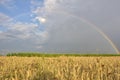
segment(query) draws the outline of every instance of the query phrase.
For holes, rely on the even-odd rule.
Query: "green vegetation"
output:
[[[22,52],[24,53],[10,53],[6,55],[9,56],[15,56],[28,57],[53,57],[66,56],[77,56],[75,57],[79,56],[82,57],[83,56],[87,56],[85,57],[89,56],[87,57],[94,56],[120,56],[120,54],[85,54],[81,53],[83,54],[75,53],[68,54],[66,53],[26,53]]]
[[[0,56],[3,56],[1,53]]]

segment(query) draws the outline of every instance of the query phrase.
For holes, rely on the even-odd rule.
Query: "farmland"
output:
[[[101,56],[68,56],[62,55],[53,57],[55,56],[44,57],[46,56],[40,57],[35,56],[33,57],[26,57],[18,56],[20,57],[12,56],[1,56],[0,59],[0,80],[120,80],[120,57],[118,56],[108,56],[110,57],[104,56],[105,57]]]

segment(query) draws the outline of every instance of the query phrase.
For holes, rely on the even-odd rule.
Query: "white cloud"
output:
[[[0,30],[0,35],[3,31]]]
[[[10,28],[10,30],[20,31],[21,32],[25,32],[30,31],[38,27],[36,26],[38,25],[31,23],[26,23],[18,22],[16,23],[11,23]]]
[[[46,0],[44,4],[45,5],[45,9],[49,11],[54,9],[58,6],[56,6],[57,4],[57,0]],[[59,0],[59,1],[60,1],[61,0]]]
[[[8,30],[4,32],[5,31],[0,32],[0,45],[1,43],[0,48],[1,46],[0,50],[3,49],[7,49],[9,51],[36,51],[41,49],[42,48],[42,44],[45,43],[48,37],[47,31],[43,31],[39,30],[39,26],[33,23],[27,23],[15,22],[17,23],[12,23],[8,26],[6,26]],[[5,46],[7,47],[4,47]]]
[[[3,24],[7,23],[12,20],[12,18],[3,13],[0,13],[0,25]]]
[[[37,21],[38,19],[40,23],[45,23],[46,21],[46,19],[42,17],[36,17]]]
[[[0,0],[0,5],[4,6],[5,8],[10,9],[14,7],[15,7],[14,2],[14,0]]]
[[[41,44],[45,43],[49,35],[48,35],[47,31],[41,30],[40,27],[43,27],[39,24],[38,26],[38,24],[34,22],[33,23],[21,22],[17,22],[19,21],[14,22],[14,19],[13,19],[5,14],[1,13],[0,14],[0,45],[1,43],[0,48],[1,51],[3,49],[1,48],[6,49],[10,51],[12,50],[12,51],[16,50],[14,51],[34,51],[35,49],[35,52],[38,48],[38,45],[40,50],[40,46],[42,46]],[[44,18],[43,17],[41,22],[43,22],[41,23],[46,22],[46,19]],[[10,45],[12,46],[9,46]]]
[[[41,43],[42,40],[47,37],[46,33],[44,31],[41,31],[39,30],[39,26],[35,24],[32,23],[21,23],[19,22],[11,25],[11,26],[8,31],[13,34],[11,34],[21,39],[32,39],[33,38],[34,40],[37,40],[36,42],[40,42]],[[46,37],[43,36],[43,35],[46,35]],[[36,39],[34,39],[35,37]],[[38,40],[39,40],[39,41]]]

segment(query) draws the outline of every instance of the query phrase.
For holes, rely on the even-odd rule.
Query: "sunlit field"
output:
[[[93,56],[89,57],[84,56],[78,57],[80,56],[68,56],[46,57],[21,57],[11,56],[9,57],[5,56],[1,56],[0,59],[0,80],[120,80],[120,57],[118,56],[105,57],[101,56]]]

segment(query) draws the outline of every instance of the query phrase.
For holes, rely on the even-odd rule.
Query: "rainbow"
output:
[[[92,27],[94,29],[101,35],[102,35],[103,38],[108,41],[108,42],[116,52],[118,54],[120,54],[119,50],[118,49],[111,39],[100,29],[94,24],[89,21],[88,21],[83,18],[69,13],[62,11],[48,11],[51,12],[59,13],[63,14],[68,15],[77,19],[84,22],[85,23],[86,23]]]
[[[87,21],[87,20],[83,18],[72,14],[64,11],[47,11],[50,12],[59,13],[63,14],[68,15],[77,19],[83,22],[88,24],[89,26],[90,24],[90,27],[96,30],[104,39],[108,41],[109,45],[110,44],[117,54],[120,54],[119,50],[118,49],[111,39],[99,28],[94,24],[89,21]],[[15,17],[15,18],[19,17],[28,13],[24,13],[22,14]],[[9,20],[7,21],[12,21],[13,19]]]

